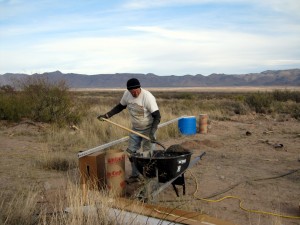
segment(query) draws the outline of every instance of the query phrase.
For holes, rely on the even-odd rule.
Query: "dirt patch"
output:
[[[187,193],[177,198],[171,187],[165,192],[160,195],[160,204],[198,211],[239,224],[286,224],[291,225],[300,224],[300,219],[284,218],[284,217],[300,216],[299,206],[300,200],[300,139],[299,135],[300,131],[299,122],[291,119],[286,121],[279,121],[269,118],[263,117],[247,120],[243,116],[240,122],[237,117],[234,121],[211,121],[211,130],[206,134],[199,134],[189,137],[184,137],[180,140],[185,148],[192,149],[195,157],[205,151],[207,153],[200,162],[186,173],[186,185]]]
[[[44,151],[47,147],[45,143],[41,142],[41,137],[44,131],[44,125],[42,124],[25,123],[15,124],[8,124],[2,121],[0,125],[0,155],[1,159],[0,168],[0,189],[7,194],[12,195],[21,190],[25,191],[31,188],[31,186],[43,186],[43,182],[47,181],[50,178],[56,178],[62,175],[54,171],[45,171],[36,166],[36,162],[42,157]]]
[[[170,207],[196,211],[241,225],[247,224],[260,225],[277,225],[281,224],[290,225],[300,224],[300,219],[283,217],[300,217],[299,205],[300,199],[300,122],[292,119],[277,120],[270,117],[262,116],[239,117],[235,116],[232,121],[210,121],[209,133],[181,137],[164,143],[166,147],[177,144],[193,152],[192,160],[204,152],[207,154],[197,163],[185,173],[186,195],[182,194],[182,187],[177,185],[180,197],[177,197],[171,185],[161,192],[157,198],[155,203]],[[18,126],[9,127],[1,123],[0,132],[0,152],[2,161],[0,165],[0,190],[13,191],[19,188],[26,188],[30,184],[40,184],[41,188],[55,196],[54,192],[64,190],[64,180],[67,180],[66,173],[41,170],[34,165],[35,161],[41,154],[45,144],[40,142],[39,135],[42,135],[42,129],[32,124],[22,124]],[[137,183],[127,187],[127,192],[132,193],[138,189]],[[130,173],[130,164],[126,158],[126,172],[128,177]],[[61,185],[55,186],[56,180]],[[44,195],[43,199],[50,198]]]
[[[187,149],[197,149],[207,147],[217,148],[222,147],[222,144],[220,142],[207,139],[203,139],[205,140],[197,140],[185,141],[180,145]]]

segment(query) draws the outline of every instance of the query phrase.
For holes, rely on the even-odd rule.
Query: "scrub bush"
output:
[[[257,93],[253,93],[246,97],[245,100],[245,101],[251,109],[252,109],[257,113],[267,113],[271,112],[271,108],[270,107],[273,101],[272,95],[269,93],[263,93],[259,92]]]
[[[0,94],[0,119],[4,119],[12,121],[18,121],[23,118],[27,118],[37,122],[44,122],[57,124],[59,127],[68,124],[77,124],[85,112],[82,105],[77,103],[64,81],[50,82],[46,77],[29,77],[25,79],[17,81],[18,91],[13,91],[9,88],[2,86],[0,90],[2,90]]]
[[[7,86],[1,86],[0,89],[0,118],[1,120],[5,120],[17,122],[19,121],[28,114],[29,110],[28,104],[26,102],[23,94],[21,93],[16,92],[12,87],[5,85]]]
[[[275,90],[272,92],[272,96],[274,100],[282,102],[293,101],[299,103],[300,103],[300,93],[299,91],[281,90]]]

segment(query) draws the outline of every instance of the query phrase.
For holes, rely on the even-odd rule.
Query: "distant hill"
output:
[[[206,76],[200,74],[194,75],[174,76],[176,75],[160,76],[149,73],[150,74],[130,73],[104,74],[93,75],[77,74],[72,73],[64,74],[59,71],[52,72],[48,72],[41,74],[32,74],[34,75],[7,73],[0,76],[0,85],[12,84],[12,80],[17,79],[22,79],[28,76],[39,76],[46,77],[51,81],[65,80],[70,88],[125,88],[127,80],[134,77],[140,80],[143,87],[209,87],[244,86],[300,86],[300,69],[290,69],[288,70],[268,70],[260,73],[240,74],[231,75],[223,74],[213,74]]]

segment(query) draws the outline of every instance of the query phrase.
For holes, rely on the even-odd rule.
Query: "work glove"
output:
[[[108,119],[109,118],[107,114],[103,114],[105,115],[100,115],[96,118],[99,119],[97,120],[104,121],[103,118]]]
[[[152,143],[156,142],[156,139],[154,133],[155,135],[155,130],[151,130],[149,134],[149,137]]]

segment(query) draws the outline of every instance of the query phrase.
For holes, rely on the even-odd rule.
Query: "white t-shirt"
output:
[[[158,110],[158,105],[157,105],[155,97],[148,91],[142,88],[141,87],[141,92],[137,98],[133,97],[129,91],[127,89],[124,93],[122,98],[120,102],[123,106],[127,106],[127,107],[129,111],[133,128],[137,130],[144,130],[150,128],[152,124],[153,120],[153,118],[151,114],[152,113]]]

